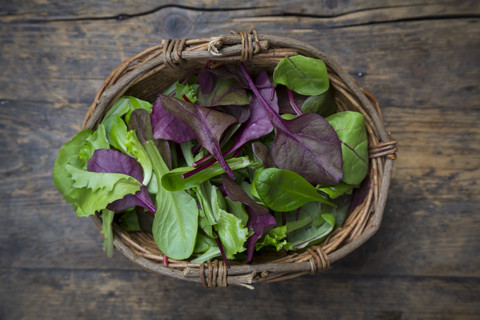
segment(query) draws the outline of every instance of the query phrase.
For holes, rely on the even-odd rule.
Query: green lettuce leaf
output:
[[[121,199],[128,194],[134,194],[138,191],[142,185],[139,181],[132,177],[124,174],[110,173],[97,173],[79,169],[67,163],[64,167],[71,178],[71,188],[69,192],[72,202],[76,207],[77,216],[89,216],[100,210],[105,209],[108,204],[116,200]]]
[[[101,216],[102,220],[102,227],[101,232],[104,236],[103,250],[107,252],[107,257],[112,257],[113,253],[113,236],[112,225],[113,219],[115,212],[107,209],[104,209]]]

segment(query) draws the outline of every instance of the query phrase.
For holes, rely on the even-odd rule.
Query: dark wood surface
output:
[[[0,294],[0,319],[234,319],[480,319],[480,313],[480,63],[480,4],[476,1],[433,0],[371,1],[324,0],[320,1],[145,1],[108,0],[92,1],[5,1],[0,1]],[[58,148],[79,130],[84,115],[103,79],[123,60],[167,38],[195,38],[227,33],[231,30],[249,31],[254,26],[259,32],[298,38],[320,48],[344,66],[364,88],[375,94],[382,106],[387,127],[399,142],[399,151],[382,226],[377,234],[364,245],[324,273],[257,287],[255,291],[233,287],[207,291],[199,285],[156,275],[138,269],[117,252],[110,260],[102,250],[102,239],[89,219],[78,218],[53,186],[51,172]]]

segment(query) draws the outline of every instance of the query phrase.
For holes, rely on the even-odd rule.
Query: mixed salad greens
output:
[[[282,59],[274,70],[273,79],[263,70],[253,77],[241,62],[240,66],[226,64],[215,68],[206,68],[175,83],[152,104],[129,96],[122,97],[111,107],[96,130],[84,129],[60,149],[53,173],[54,182],[66,201],[71,202],[78,216],[98,215],[102,218],[105,250],[111,255],[113,246],[112,222],[116,221],[126,230],[151,232],[158,247],[167,257],[178,260],[189,259],[196,264],[221,256],[224,260],[239,259],[251,261],[255,252],[301,249],[321,242],[336,228],[340,227],[349,211],[357,204],[352,195],[365,179],[368,169],[368,152],[366,131],[362,114],[350,111],[337,113],[331,93],[327,71],[323,61],[299,55]]]

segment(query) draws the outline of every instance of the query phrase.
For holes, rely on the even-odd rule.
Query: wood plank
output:
[[[253,292],[240,288],[205,290],[198,284],[180,282],[139,271],[110,271],[84,270],[74,271],[57,269],[51,271],[25,269],[21,270],[2,270],[0,294],[3,298],[0,303],[0,316],[5,319],[98,319],[102,318],[127,319],[159,318],[166,319],[190,318],[197,319],[240,319],[247,315],[261,319],[363,319],[477,319],[480,311],[480,279],[397,277],[362,277],[339,275],[309,276],[284,282],[258,286]]]
[[[480,10],[474,1],[466,1],[459,3],[452,0],[438,4],[434,1],[420,3],[415,0],[406,0],[398,1],[390,0],[375,4],[368,0],[352,1],[345,0],[333,1],[324,0],[320,1],[304,1],[293,3],[289,1],[259,1],[249,0],[241,3],[225,1],[221,2],[183,0],[177,1],[163,1],[160,5],[148,1],[102,0],[96,1],[94,6],[88,3],[79,3],[75,1],[64,1],[57,3],[38,1],[22,1],[4,3],[0,8],[0,16],[7,21],[32,20],[49,21],[63,19],[77,20],[84,19],[114,19],[123,20],[133,17],[142,16],[173,8],[194,12],[218,12],[230,14],[230,12],[241,12],[244,16],[257,14],[266,16],[267,19],[275,16],[290,15],[310,16],[317,18],[328,18],[351,19],[347,16],[358,14],[362,15],[374,12],[380,13],[381,18],[397,16],[393,12],[405,12],[410,15],[430,16],[435,15],[472,14]]]

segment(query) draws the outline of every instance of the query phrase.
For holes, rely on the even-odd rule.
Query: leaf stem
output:
[[[301,110],[297,107],[294,101],[293,94],[292,95],[292,90],[287,87],[287,90],[289,98],[290,104],[292,108],[296,113],[297,115],[301,115],[302,114]]]

